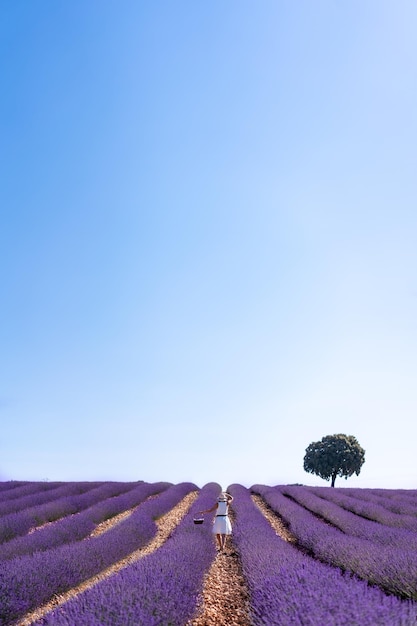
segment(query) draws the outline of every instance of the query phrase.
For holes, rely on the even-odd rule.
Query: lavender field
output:
[[[206,516],[204,525],[192,523],[200,510],[210,508],[221,488],[214,482],[200,488],[192,483],[138,483],[103,482],[85,483],[0,482],[0,626],[42,624],[53,626],[190,626],[194,623],[220,624],[304,626],[415,626],[417,622],[417,490],[399,490],[253,485],[250,489],[237,484],[228,487],[234,498],[232,506],[233,534],[221,561],[211,533],[212,514]],[[213,567],[217,562],[216,577],[224,577],[225,601],[232,602],[234,582],[226,568],[227,558],[238,561],[247,602],[243,607],[236,602],[234,620],[222,621],[221,611],[215,612],[216,586],[211,582]],[[211,589],[203,603],[203,588]]]

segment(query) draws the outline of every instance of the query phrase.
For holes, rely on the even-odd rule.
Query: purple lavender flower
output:
[[[235,485],[228,488],[234,497],[233,508],[236,514],[234,526],[234,537],[241,554],[243,569],[250,589],[252,613],[250,622],[255,626],[265,625],[270,626],[377,626],[411,626],[415,620],[417,605],[409,601],[403,601],[393,596],[389,597],[378,588],[369,586],[366,582],[314,559],[279,537],[251,500],[249,491],[240,485]]]

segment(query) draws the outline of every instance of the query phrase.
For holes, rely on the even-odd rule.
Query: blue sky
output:
[[[3,4],[1,20],[2,96],[0,104],[1,213],[0,406],[0,478],[35,480],[157,480],[256,484],[328,484],[302,470],[307,445],[335,432],[355,435],[367,453],[361,476],[336,482],[341,486],[415,488],[417,423],[417,179],[415,173],[417,150],[417,6],[413,0],[292,1],[168,2],[105,1],[23,2]]]

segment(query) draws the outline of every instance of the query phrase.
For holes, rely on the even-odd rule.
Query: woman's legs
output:
[[[217,534],[217,539],[219,546],[220,549],[223,550],[225,546],[226,538],[226,534]]]

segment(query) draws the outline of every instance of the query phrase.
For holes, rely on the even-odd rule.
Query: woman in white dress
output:
[[[216,534],[220,550],[224,549],[226,538],[227,535],[231,535],[232,531],[231,523],[228,514],[229,505],[234,498],[226,492],[221,492],[214,506],[207,510],[199,512],[202,514],[209,513],[216,510],[216,515],[214,519],[212,533]]]

